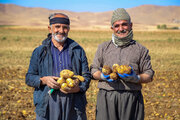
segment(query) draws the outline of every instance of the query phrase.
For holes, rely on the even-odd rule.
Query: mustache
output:
[[[117,31],[118,34],[122,33],[126,33],[128,31],[126,30],[120,30],[122,31]]]
[[[65,33],[62,33],[59,32],[55,33],[52,34],[56,35],[65,35]]]

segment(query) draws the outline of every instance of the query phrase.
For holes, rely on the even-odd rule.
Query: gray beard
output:
[[[53,37],[57,42],[62,43],[66,41],[67,37],[64,36],[62,39],[60,39],[55,35],[57,34],[52,34]]]

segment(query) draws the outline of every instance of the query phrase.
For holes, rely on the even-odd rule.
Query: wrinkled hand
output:
[[[100,76],[103,81],[112,82],[115,80],[111,79],[110,80],[110,75],[105,75],[102,73],[101,72],[101,76]]]
[[[73,88],[69,88],[69,87],[65,90],[64,90],[60,88],[60,91],[66,94],[71,93],[76,93],[80,91],[79,85],[77,83]]]
[[[45,76],[39,79],[42,81],[42,85],[46,85],[51,88],[54,89],[59,89],[60,87],[59,83],[56,82],[58,78],[59,77],[51,76]]]
[[[123,80],[127,82],[135,83],[139,83],[140,80],[140,76],[136,75],[136,74],[133,70],[132,68],[131,70],[131,74],[125,74],[127,73],[121,74],[118,73],[119,77]]]

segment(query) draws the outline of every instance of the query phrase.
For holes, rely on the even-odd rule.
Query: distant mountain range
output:
[[[110,22],[112,14],[113,11],[99,12],[76,12],[64,10],[53,10],[42,8],[34,8],[18,6],[13,4],[0,4],[0,25],[11,25],[32,26],[47,26],[48,24],[48,17],[50,13],[59,12],[65,13],[66,14],[70,17],[71,23],[71,28],[109,28],[110,26]],[[180,25],[180,6],[163,6],[147,5],[143,5],[141,6],[127,9],[132,19],[132,21],[136,26],[138,25],[142,27],[145,26],[155,26],[159,24],[175,24]]]

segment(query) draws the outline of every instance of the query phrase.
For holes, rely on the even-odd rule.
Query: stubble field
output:
[[[45,39],[48,32],[48,30],[44,29],[18,28],[14,27],[0,27],[0,94],[0,119],[3,120],[34,120],[35,118],[34,108],[33,101],[33,88],[28,87],[25,83],[25,75],[27,71],[31,55],[34,48],[40,45],[43,39]],[[145,108],[145,120],[179,120],[180,118],[180,62],[180,31],[134,31],[134,39],[145,46],[149,49],[152,61],[152,65],[155,72],[154,81],[147,84],[143,84],[143,88],[142,90],[144,98]],[[69,37],[75,40],[85,49],[87,57],[88,57],[89,65],[91,64],[98,45],[103,42],[111,39],[111,31],[97,31],[70,30]],[[97,81],[91,81],[90,87],[87,92],[87,98],[88,102],[87,107],[87,112],[88,120],[94,120],[95,118],[96,97],[98,90],[97,85]]]

